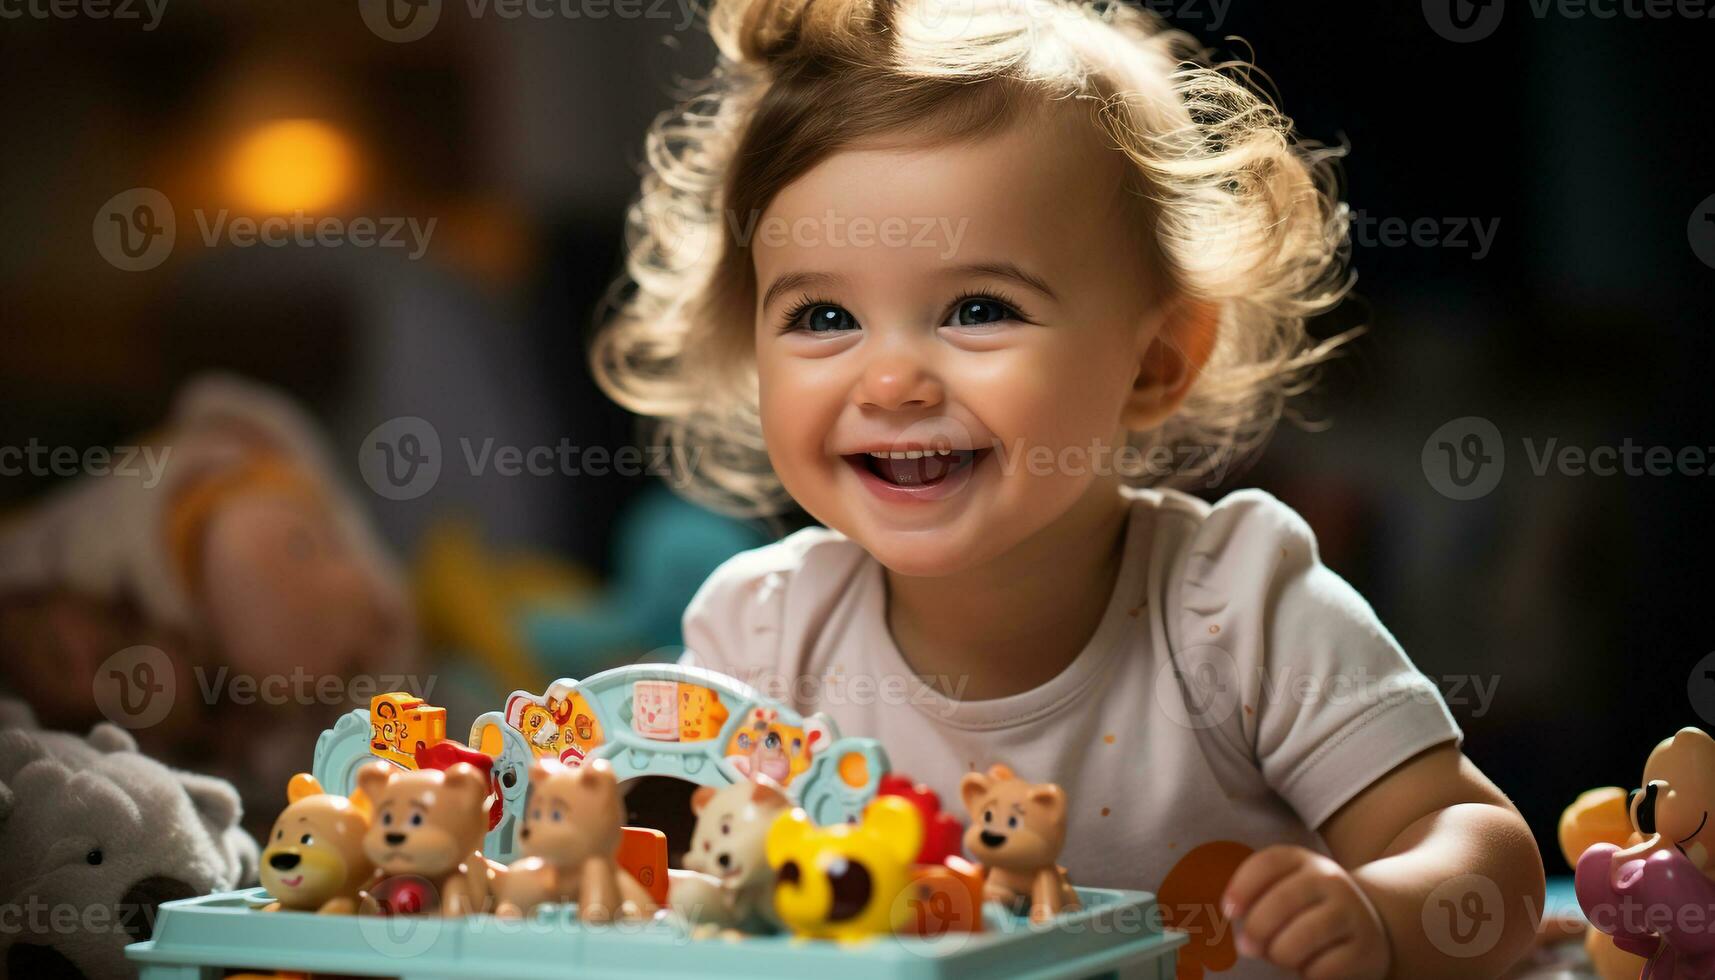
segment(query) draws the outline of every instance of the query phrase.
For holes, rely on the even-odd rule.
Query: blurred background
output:
[[[0,447],[134,445],[174,418],[174,394],[207,370],[231,371],[287,393],[323,433],[328,471],[372,524],[414,606],[453,731],[512,689],[673,648],[683,601],[719,559],[803,522],[734,522],[677,502],[650,473],[510,476],[462,457],[503,447],[640,445],[635,423],[593,388],[584,353],[620,262],[648,121],[713,62],[689,0],[523,6],[492,0],[135,3],[11,9],[0,25]],[[1202,494],[1260,485],[1301,511],[1319,534],[1325,560],[1369,598],[1423,670],[1440,681],[1467,736],[1467,752],[1521,805],[1557,874],[1554,820],[1581,789],[1636,782],[1649,747],[1683,725],[1715,726],[1711,584],[1715,249],[1715,143],[1706,102],[1709,19],[1572,16],[1518,2],[1481,8],[1474,29],[1429,4],[1295,4],[1185,0],[1152,6],[1226,55],[1254,57],[1306,137],[1352,148],[1343,168],[1354,225],[1357,295],[1315,332],[1369,325],[1256,463]],[[264,827],[309,742],[284,743],[262,767],[219,747],[244,738],[244,711],[181,696],[174,720],[138,733],[146,748],[239,781]],[[440,475],[403,491],[359,470],[364,447],[385,427],[440,441]],[[1701,451],[1637,475],[1596,476],[1534,459],[1545,451],[1629,446]],[[0,479],[0,518],[22,519],[67,476],[14,453]],[[338,219],[344,244],[246,242],[243,220],[297,214]],[[66,612],[35,592],[0,627],[2,641],[26,653],[65,631]],[[72,659],[54,663],[66,697],[36,700],[42,721],[79,729],[102,717]],[[131,602],[88,641],[101,652],[131,646],[148,612]],[[292,711],[311,738],[340,708]],[[360,245],[363,218],[380,242]]]

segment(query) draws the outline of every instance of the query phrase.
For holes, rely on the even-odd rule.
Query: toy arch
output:
[[[802,715],[729,676],[684,665],[640,664],[611,669],[579,681],[562,677],[540,694],[514,691],[502,710],[480,714],[471,726],[468,746],[494,757],[493,779],[503,807],[500,819],[486,838],[484,854],[505,862],[517,856],[516,837],[529,788],[528,771],[537,758],[550,757],[575,766],[590,758],[606,759],[621,781],[649,775],[670,777],[719,788],[761,771],[783,785],[790,800],[819,824],[856,821],[890,768],[881,743],[869,738],[842,738],[827,715]],[[378,757],[370,752],[371,727],[367,713],[359,708],[338,719],[317,741],[313,773],[323,785],[350,794],[359,768]]]

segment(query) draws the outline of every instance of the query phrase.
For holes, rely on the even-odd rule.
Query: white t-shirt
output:
[[[686,661],[730,674],[803,712],[825,711],[842,733],[880,738],[895,769],[929,785],[963,821],[957,785],[963,773],[1003,761],[1029,781],[1058,783],[1069,796],[1069,833],[1061,861],[1075,884],[1159,891],[1166,873],[1192,848],[1211,841],[1234,841],[1256,849],[1280,842],[1326,850],[1313,828],[1391,769],[1423,750],[1462,737],[1435,684],[1418,672],[1360,594],[1320,562],[1313,534],[1298,514],[1260,490],[1234,492],[1213,507],[1184,493],[1127,489],[1131,504],[1122,566],[1107,609],[1087,646],[1063,672],[1033,690],[994,700],[966,701],[944,698],[912,672],[886,629],[883,568],[858,545],[831,529],[811,528],[732,558],[712,574],[685,611]]]

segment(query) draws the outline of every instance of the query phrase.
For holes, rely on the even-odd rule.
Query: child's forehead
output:
[[[1072,259],[1077,248],[1114,248],[1105,238],[1126,234],[1135,212],[1120,205],[1129,163],[1081,111],[1033,113],[990,135],[964,142],[932,142],[905,133],[835,151],[780,191],[751,226],[758,272],[820,252],[830,261],[846,256],[870,263],[889,250],[916,262],[930,252],[947,263],[1006,260],[1028,264],[1033,252],[1046,262]],[[867,234],[875,243],[857,250],[849,246]],[[746,226],[745,216],[734,216],[735,228]]]

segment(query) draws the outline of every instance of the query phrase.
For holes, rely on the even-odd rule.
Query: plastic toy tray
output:
[[[144,980],[215,980],[228,968],[416,978],[524,977],[703,978],[815,977],[819,980],[883,977],[915,978],[992,977],[1048,978],[1106,976],[1171,980],[1181,934],[1162,931],[1153,896],[1142,892],[1079,888],[1085,908],[1038,927],[989,904],[984,933],[951,932],[934,939],[883,935],[856,945],[785,937],[693,938],[674,920],[594,926],[578,922],[574,906],[548,906],[524,921],[504,921],[487,915],[453,919],[359,917],[258,911],[267,896],[260,888],[163,903],[150,940],[127,947]]]

